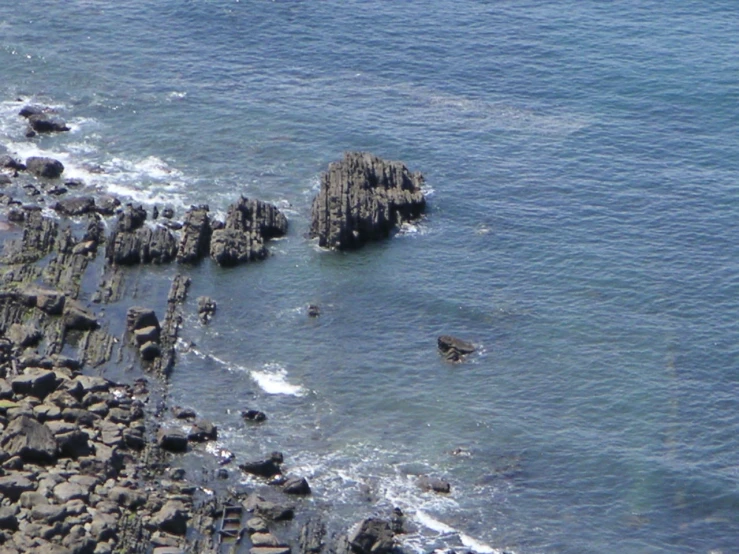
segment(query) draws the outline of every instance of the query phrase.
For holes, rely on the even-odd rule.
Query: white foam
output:
[[[488,545],[477,540],[434,518],[421,510],[415,511],[415,519],[425,527],[443,535],[457,535],[464,546],[479,554],[498,554],[500,551],[493,548]]]
[[[305,393],[305,389],[298,385],[294,385],[288,382],[287,377],[287,371],[283,368],[275,364],[267,364],[263,371],[254,370],[250,371],[250,375],[263,391],[269,394],[280,394],[296,396],[303,396]]]

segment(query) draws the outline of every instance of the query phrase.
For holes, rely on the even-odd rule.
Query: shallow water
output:
[[[219,423],[223,445],[245,458],[280,448],[291,468],[310,477],[316,503],[329,503],[342,524],[397,504],[414,516],[418,529],[406,544],[424,551],[461,541],[478,551],[507,548],[519,552],[731,552],[739,542],[737,346],[739,203],[737,199],[737,6],[728,2],[450,2],[404,3],[192,0],[188,2],[41,1],[21,8],[0,1],[0,143],[17,156],[50,153],[64,162],[67,175],[134,200],[178,209],[205,201],[219,214],[241,193],[278,203],[290,218],[290,236],[271,245],[273,256],[263,263],[227,270],[204,263],[190,271],[193,281],[171,397]],[[348,254],[323,252],[305,238],[320,171],[350,148],[401,160],[427,177],[430,210],[424,220],[387,242]],[[27,141],[16,111],[30,100],[56,106],[74,129],[68,134]],[[462,365],[448,365],[436,354],[435,338],[446,332],[478,343],[481,351]],[[449,479],[454,492],[447,498],[419,492],[415,475],[427,472]],[[216,299],[219,311],[209,328],[197,322],[194,299],[205,293]],[[151,302],[161,301],[174,267],[146,274]],[[237,412],[247,406],[268,412],[268,425],[245,427]],[[308,304],[321,305],[321,318],[306,317]],[[461,446],[472,455],[451,456]]]

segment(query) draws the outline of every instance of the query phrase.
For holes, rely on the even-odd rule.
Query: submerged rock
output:
[[[420,173],[411,173],[400,161],[387,162],[369,153],[351,152],[345,154],[343,160],[329,164],[328,171],[321,177],[321,188],[312,205],[312,219],[310,236],[319,239],[319,246],[337,249],[356,248],[369,241],[386,238],[403,223],[419,218],[425,208],[425,199],[421,189],[423,178]]]

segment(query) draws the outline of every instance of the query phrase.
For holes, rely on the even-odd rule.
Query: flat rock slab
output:
[[[262,546],[257,547],[250,548],[250,554],[290,554],[291,550],[289,546],[268,547]]]

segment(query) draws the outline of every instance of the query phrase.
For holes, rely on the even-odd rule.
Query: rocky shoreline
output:
[[[170,208],[148,210],[86,189],[84,182],[63,179],[64,167],[58,160],[36,157],[20,160],[0,154],[0,209],[7,219],[0,271],[0,552],[102,554],[118,552],[168,554],[180,552],[247,552],[253,554],[330,553],[384,554],[397,548],[396,534],[404,531],[401,511],[359,521],[352,529],[329,532],[319,511],[300,500],[312,493],[308,481],[299,475],[283,475],[283,454],[276,452],[264,459],[235,462],[227,451],[208,457],[201,445],[217,438],[217,426],[186,409],[168,406],[166,381],[176,362],[175,348],[190,280],[186,268],[207,258],[224,267],[266,259],[268,240],[287,234],[288,220],[275,206],[242,196],[231,205],[223,222],[211,217],[208,206],[192,206],[178,221]],[[339,249],[356,248],[366,241],[384,238],[406,221],[419,217],[425,208],[420,174],[412,174],[401,164],[363,153],[348,153],[342,161],[330,166],[315,202],[312,232],[321,245]],[[152,308],[130,305],[123,322],[104,307],[128,299],[125,266],[178,263],[161,319]],[[28,119],[27,137],[68,131],[66,123],[48,107],[26,106],[19,115]],[[177,462],[184,451],[203,450],[209,471],[187,472]],[[198,318],[207,325],[217,308],[213,298],[198,298]],[[106,369],[123,365],[130,369],[126,383],[106,378]],[[264,484],[247,490],[235,485],[244,473],[256,476]],[[449,484],[429,478],[419,485],[441,493],[449,492]],[[267,415],[252,409],[241,414],[246,420],[260,425]],[[172,409],[180,425],[166,426],[162,416]],[[308,316],[319,317],[321,308],[312,305]]]

